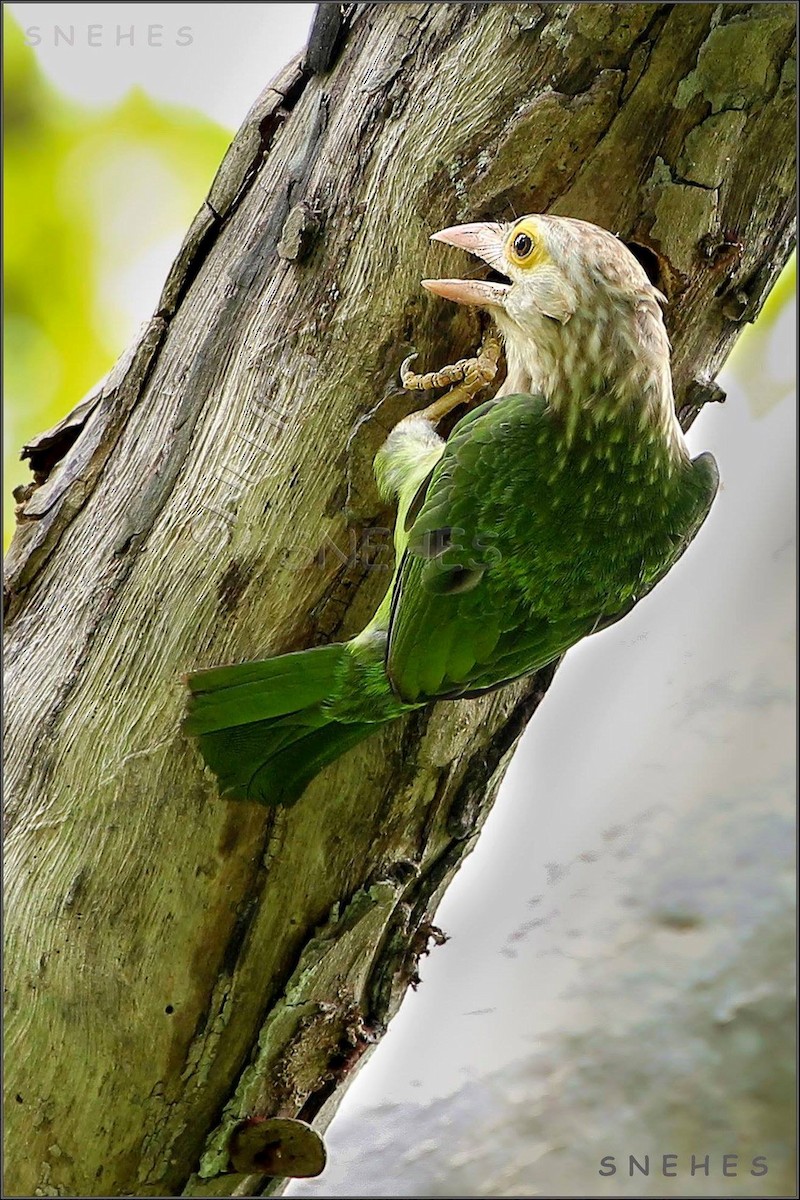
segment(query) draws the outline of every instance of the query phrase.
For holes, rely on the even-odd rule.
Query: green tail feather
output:
[[[268,805],[291,805],[297,800],[314,777],[327,765],[353,746],[377,730],[378,724],[332,723],[310,731],[283,718],[274,719],[202,735],[197,739],[203,756],[219,780],[220,794],[225,798],[256,801]]]
[[[221,795],[234,799],[253,800],[270,805],[295,803],[313,777],[326,765],[379,728],[379,723],[329,721],[321,704],[333,694],[346,651],[343,644],[335,644],[259,661],[200,671],[189,676],[190,702],[184,730],[197,738],[202,755],[219,780]]]
[[[331,696],[336,686],[337,674],[346,652],[343,644],[336,643],[263,660],[201,670],[190,675],[187,680],[191,695],[185,731],[195,736],[301,711],[319,703]]]

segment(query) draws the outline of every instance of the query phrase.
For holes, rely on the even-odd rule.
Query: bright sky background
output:
[[[6,5],[23,30],[48,80],[68,99],[95,109],[112,108],[136,87],[159,101],[198,110],[234,133],[264,87],[306,43],[315,5],[298,3],[184,4],[13,3]],[[106,330],[110,362],[122,351],[156,307],[161,288],[183,238],[191,213],[177,212],[176,198],[185,196],[185,188],[163,159],[145,155],[133,168],[127,147],[120,162],[108,157],[91,161],[85,190],[98,234],[110,247],[106,265],[95,282],[101,324]],[[8,431],[15,440],[21,439],[10,414]],[[123,263],[126,244],[136,247],[136,253]],[[192,211],[200,206],[207,187],[198,193]],[[216,166],[209,166],[207,185],[211,183]]]
[[[314,9],[314,4],[266,3],[244,4],[187,4],[11,3],[7,6],[30,36],[26,39],[33,45],[41,65],[54,84],[68,97],[88,105],[111,105],[136,85],[162,101],[194,107],[234,131],[259,93],[279,69],[304,46]],[[56,25],[75,43],[69,46],[61,35],[56,45]],[[133,46],[128,39],[133,26]],[[161,44],[148,46],[148,39]]]

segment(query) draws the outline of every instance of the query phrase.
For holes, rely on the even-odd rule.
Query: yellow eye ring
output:
[[[530,256],[534,248],[535,243],[528,233],[520,232],[513,238],[512,247],[514,253],[518,260],[523,261]]]
[[[536,221],[532,218],[526,218],[516,223],[508,232],[504,244],[505,257],[510,264],[527,272],[533,271],[550,261],[545,240]]]

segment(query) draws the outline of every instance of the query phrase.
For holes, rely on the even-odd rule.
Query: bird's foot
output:
[[[406,358],[401,365],[400,370],[401,384],[404,390],[412,390],[429,391],[451,386],[463,380],[470,366],[476,362],[476,358],[458,360],[455,364],[450,364],[438,371],[419,374],[411,370],[411,365],[419,356],[415,353]]]
[[[418,414],[435,425],[452,410],[460,405],[470,403],[481,390],[493,382],[496,375],[501,349],[499,341],[494,335],[486,334],[476,357],[461,360],[438,371],[421,375],[411,372],[410,364],[416,356],[412,355],[401,366],[401,382],[406,390],[432,390],[447,386],[449,390]]]

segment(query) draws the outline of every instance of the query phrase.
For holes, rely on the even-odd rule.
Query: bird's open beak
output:
[[[481,306],[497,306],[503,304],[512,282],[499,269],[503,262],[504,229],[500,224],[486,222],[469,224],[447,228],[432,235],[431,239],[465,250],[484,260],[498,276],[498,280],[464,280],[456,279],[422,280],[422,286],[440,296],[460,303]]]

